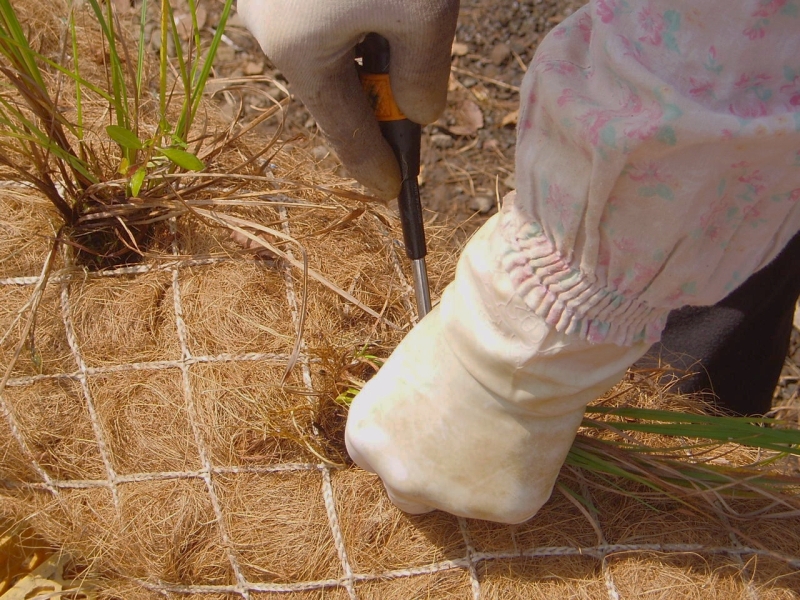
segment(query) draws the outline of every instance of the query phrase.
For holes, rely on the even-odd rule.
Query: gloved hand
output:
[[[383,139],[359,81],[354,62],[354,46],[369,32],[379,33],[389,41],[391,52],[390,75],[394,97],[399,107],[410,120],[423,124],[433,122],[444,110],[450,66],[450,53],[460,0],[238,0],[238,12],[269,58],[283,72],[296,94],[312,114],[344,164],[356,179],[387,200],[398,195],[401,181],[397,162],[389,146]]]
[[[585,405],[623,378],[626,368],[647,351],[647,343],[625,348],[614,344],[592,344],[574,336],[556,332],[526,306],[513,290],[509,276],[499,265],[505,242],[495,229],[500,215],[495,216],[469,242],[460,259],[454,281],[445,291],[441,303],[412,330],[373,379],[366,384],[351,406],[346,429],[347,450],[358,465],[381,476],[391,500],[404,511],[416,514],[436,508],[461,516],[508,523],[527,521],[546,502],[583,416]]]

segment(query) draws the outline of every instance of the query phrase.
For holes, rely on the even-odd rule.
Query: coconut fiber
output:
[[[366,200],[344,184],[332,193],[333,176],[316,170],[312,158],[297,148],[284,150],[237,173],[254,175],[252,181],[229,178],[185,200],[195,204],[154,227],[142,261],[93,271],[75,263],[68,243],[56,253],[30,335],[24,334],[34,296],[59,223],[48,200],[5,175],[0,200],[0,366],[13,367],[0,399],[0,523],[12,524],[69,558],[71,577],[91,597],[125,600],[152,598],[248,599],[505,599],[616,598],[800,599],[800,516],[773,510],[763,498],[696,512],[681,503],[599,483],[588,473],[566,468],[551,499],[535,518],[517,527],[460,519],[440,512],[411,517],[393,508],[376,477],[351,465],[342,445],[347,393],[369,377],[415,321],[399,225],[390,207]],[[462,236],[457,227],[429,226],[431,284],[435,301],[452,274]],[[635,398],[640,405],[667,407],[666,395],[632,379],[613,391],[618,398]],[[233,143],[215,165],[240,164],[264,140]],[[748,462],[753,458],[731,451],[726,460]],[[243,225],[244,221],[273,229],[271,234]],[[245,234],[265,240],[271,251]]]

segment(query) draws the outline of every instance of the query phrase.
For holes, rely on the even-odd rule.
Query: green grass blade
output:
[[[191,112],[192,108],[191,103],[191,89],[192,83],[190,75],[183,52],[183,48],[171,5],[168,5],[169,13],[170,34],[175,47],[176,58],[178,63],[178,71],[184,90],[184,98],[178,123],[172,133],[173,136],[184,142],[186,138],[186,132],[184,129],[186,123],[191,123],[192,117]]]
[[[753,423],[777,423],[775,419],[759,417],[738,417],[688,413],[670,410],[628,407],[611,407],[595,405],[588,405],[587,412],[606,415],[612,415],[635,419],[646,419],[660,421],[692,423],[701,423],[718,422],[722,420],[730,422]]]
[[[167,134],[170,130],[167,120],[166,114],[167,106],[167,82],[168,60],[168,16],[170,13],[170,8],[168,0],[161,0],[160,38],[159,69],[159,130],[161,134]]]
[[[113,96],[90,81],[82,77],[78,73],[35,51],[31,51],[31,55],[34,59],[46,64],[49,67],[68,77],[77,84],[89,90],[98,95],[104,100],[113,104]],[[4,42],[18,47],[17,42],[9,37],[0,30],[0,46]],[[33,77],[29,77],[30,81],[35,81]]]
[[[144,74],[145,54],[145,50],[147,43],[145,39],[145,35],[147,20],[147,16],[148,0],[142,0],[140,16],[139,36],[135,83],[136,91],[137,105],[141,100]]]
[[[107,2],[107,11],[108,17],[105,16],[102,8],[97,0],[88,0],[102,31],[108,46],[109,53],[112,99],[118,125],[126,128],[130,128],[128,108],[128,96],[124,72],[116,41],[116,34],[113,20],[112,3]]]
[[[137,150],[143,149],[144,145],[138,137],[133,131],[117,125],[110,125],[106,127],[106,131],[110,138],[121,147],[126,149]]]
[[[687,490],[726,491],[731,494],[757,494],[757,490],[796,493],[800,486],[800,478],[763,471],[761,463],[745,467],[706,463],[697,464],[688,457],[676,453],[673,457],[661,456],[651,458],[631,453],[628,447],[620,448],[607,441],[578,435],[567,460],[567,464],[581,467],[596,473],[606,473],[615,477],[643,483],[642,477],[650,482],[649,487],[662,491],[686,489]]]
[[[722,443],[735,443],[746,446],[796,455],[800,455],[800,429],[778,429],[782,422],[772,419],[699,415],[663,410],[590,406],[586,409],[589,414],[613,415],[627,420],[611,421],[610,425],[619,430],[662,435],[674,437],[702,438]]]
[[[200,31],[197,18],[197,7],[196,0],[188,0],[192,20],[193,42],[193,46],[190,47],[190,51],[189,53],[192,58],[191,62],[192,66],[191,71],[191,80],[194,84],[197,80],[198,71],[201,64],[201,51],[202,49]]]
[[[138,197],[146,176],[146,169],[141,167],[137,169],[131,177],[130,184],[131,195],[134,197]]]
[[[186,170],[193,171],[200,171],[204,169],[205,165],[198,157],[191,153],[177,148],[159,148],[157,151],[165,156],[176,165]]]
[[[644,478],[634,474],[627,470],[621,468],[614,463],[604,458],[603,455],[588,451],[588,450],[577,445],[573,445],[567,457],[566,464],[573,466],[577,466],[595,472],[599,472],[608,474],[638,482],[651,487],[651,484]]]
[[[13,47],[0,43],[0,52],[9,59],[13,66],[22,73],[26,73],[40,89],[47,89],[44,80],[36,62],[33,51],[30,45],[13,8],[8,0],[0,0],[0,30],[16,43]]]
[[[69,24],[73,57],[73,67],[76,78],[79,78],[80,69],[79,66],[79,53],[77,43],[77,38],[75,20],[74,6],[70,5]],[[80,82],[76,80],[75,83],[76,114],[76,133],[79,140],[83,140],[83,102],[82,87]]]
[[[194,84],[194,88],[192,92],[192,107],[191,114],[196,114],[209,76],[213,65],[213,61],[222,38],[226,24],[232,8],[233,0],[225,0],[218,24],[198,78]],[[191,122],[184,124],[184,130],[188,132],[191,126]]]
[[[18,125],[27,132],[32,131],[38,134],[34,137],[41,140],[36,147],[44,149],[49,153],[53,153],[63,161],[55,163],[64,176],[64,185],[71,189],[74,183],[83,188],[93,184],[94,177],[86,177],[88,166],[76,155],[64,130],[65,128],[74,132],[74,127],[66,119],[59,109],[53,102],[46,89],[39,88],[26,74],[17,72],[0,64],[0,69],[33,114],[35,120],[42,124],[38,125],[21,111],[12,106],[5,98],[0,99],[8,111],[16,117]],[[41,156],[41,160],[35,161],[41,169],[46,169],[47,159]],[[68,166],[72,169],[71,177],[64,168]],[[35,147],[31,151],[38,156]]]
[[[52,156],[61,161],[83,177],[87,182],[94,183],[98,181],[87,164],[78,157],[66,150],[49,135],[43,131],[20,110],[0,95],[0,137],[5,140],[0,146],[5,152],[15,151],[22,156],[23,160],[13,160],[3,153],[3,164],[16,171],[26,180],[32,183],[48,196],[62,215],[67,223],[71,222],[73,215],[72,207],[63,199],[50,180],[46,156]],[[27,162],[38,170],[38,175],[28,172],[24,166]]]

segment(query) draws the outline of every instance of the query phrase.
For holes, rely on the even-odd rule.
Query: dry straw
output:
[[[390,210],[315,166],[301,148],[281,149],[279,120],[287,99],[280,96],[244,139],[239,128],[216,121],[210,105],[201,143],[190,146],[207,167],[201,174],[170,168],[148,174],[146,212],[131,199],[95,212],[105,219],[158,215],[140,262],[96,271],[75,263],[75,245],[55,244],[61,217],[42,193],[16,183],[7,171],[0,192],[0,364],[8,370],[0,398],[0,515],[18,531],[27,528],[71,560],[63,576],[90,598],[334,598],[797,598],[800,587],[800,536],[796,456],[777,428],[727,421],[728,432],[741,428],[760,449],[705,438],[717,431],[688,399],[675,398],[654,382],[658,374],[635,373],[594,406],[550,502],[528,523],[513,527],[460,519],[441,513],[410,518],[393,508],[375,477],[351,466],[342,444],[347,392],[371,375],[414,321],[397,223]],[[25,22],[33,47],[47,56],[62,57],[64,28],[41,3],[26,3]],[[458,248],[458,230],[430,227],[430,268],[435,298],[452,276]],[[87,12],[74,22],[80,42],[90,48],[100,37]],[[105,126],[109,115],[87,101],[82,119]],[[74,83],[61,79],[62,98],[74,97]],[[116,162],[125,153],[97,137]],[[131,183],[123,177],[111,185],[123,190]],[[142,116],[141,129],[158,126]]]

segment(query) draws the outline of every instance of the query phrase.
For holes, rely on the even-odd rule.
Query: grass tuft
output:
[[[80,70],[87,61],[81,54],[76,21],[80,9],[77,4],[70,4],[67,28],[68,36],[60,60],[53,60],[33,48],[10,0],[0,0],[0,57],[5,59],[0,71],[9,86],[0,96],[0,164],[43,193],[57,209],[64,223],[58,237],[72,250],[77,262],[94,269],[134,262],[145,253],[155,211],[163,211],[164,198],[176,188],[164,185],[164,175],[203,171],[207,164],[198,157],[205,139],[199,136],[190,149],[191,131],[233,1],[225,1],[217,30],[206,48],[202,44],[194,0],[189,3],[194,31],[190,37],[188,51],[184,54],[169,2],[161,1],[162,50],[158,66],[159,92],[159,124],[153,133],[145,134],[141,125],[149,72],[144,41],[148,1],[143,2],[138,35],[138,51],[132,53],[111,2],[88,0],[89,13],[102,35],[105,67],[99,81],[93,81]],[[85,117],[88,104],[98,100],[106,104],[108,124],[96,131],[86,131]],[[172,65],[166,54],[168,37],[172,37],[177,50],[175,82],[170,82]],[[64,82],[73,87],[74,106],[65,106]],[[177,113],[171,108],[174,96],[183,98]],[[108,145],[117,146],[110,159],[99,160],[99,156],[108,157]],[[131,198],[137,199],[138,208],[132,211]],[[74,111],[74,121],[67,118]]]

